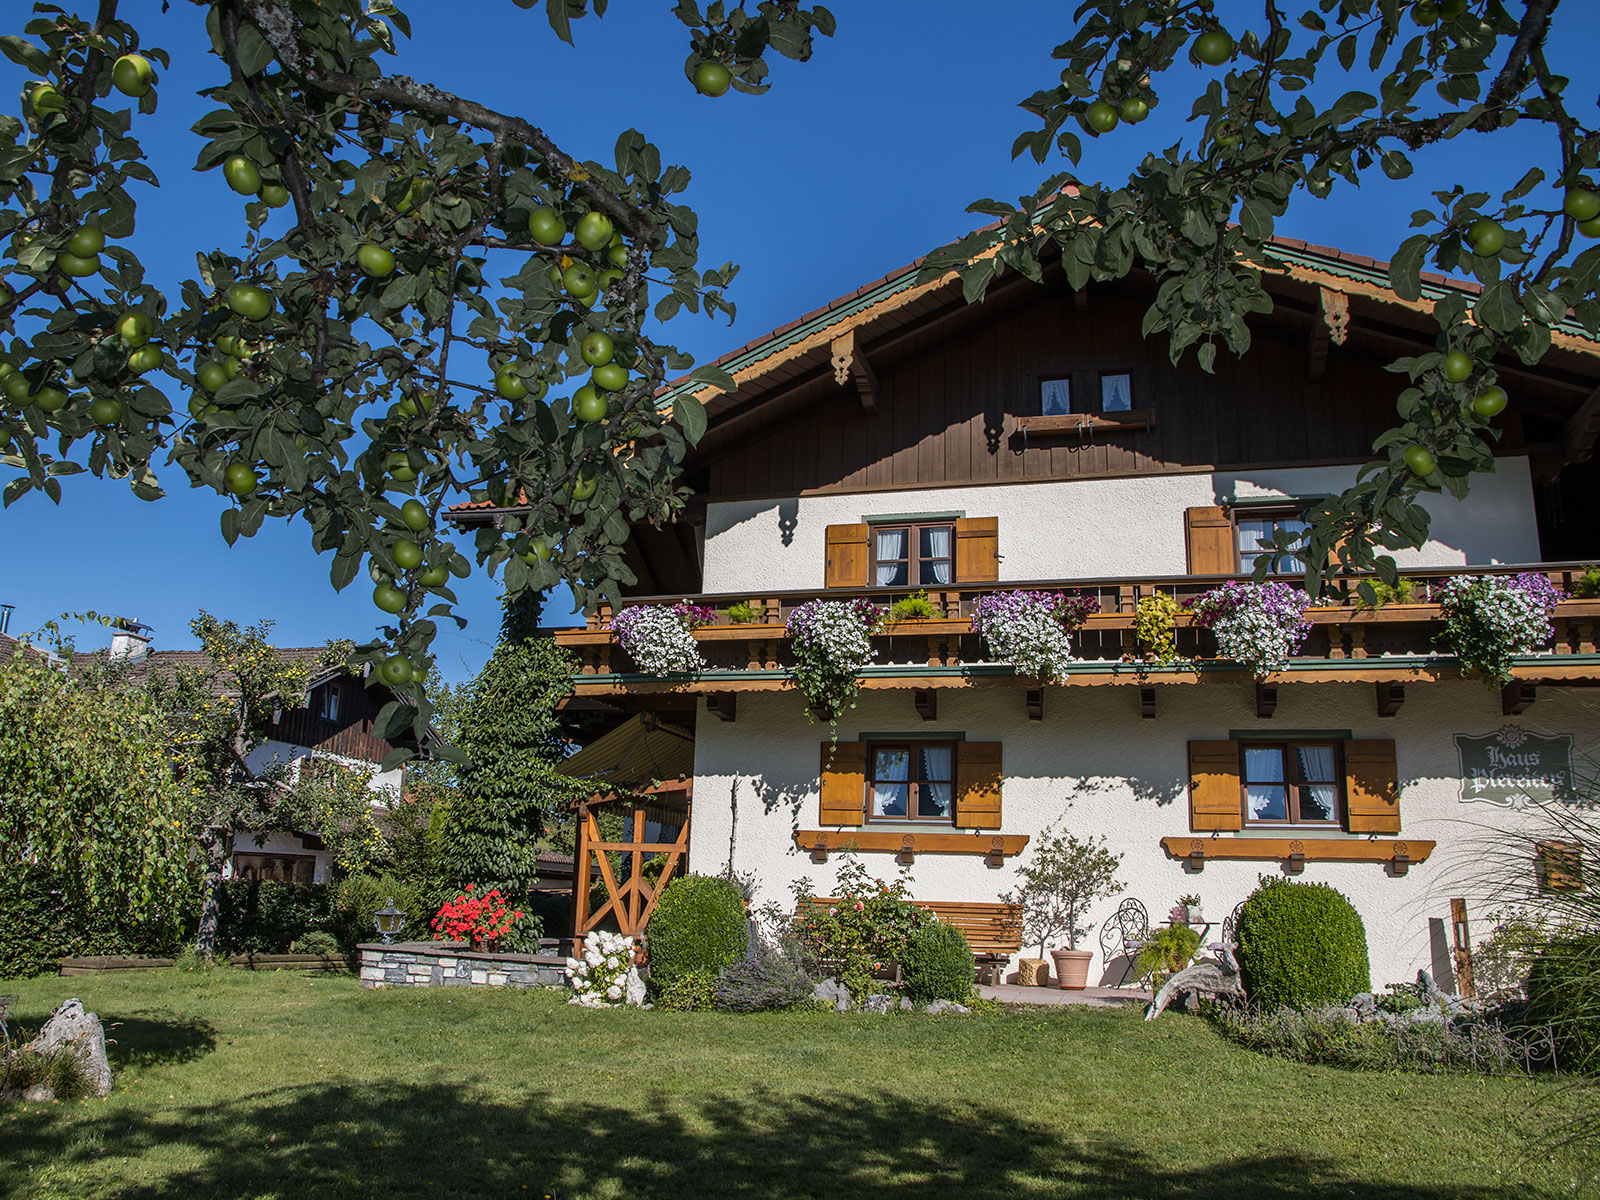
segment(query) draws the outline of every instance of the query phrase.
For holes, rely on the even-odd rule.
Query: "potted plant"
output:
[[[919,590],[895,601],[891,607],[888,618],[889,624],[897,624],[902,622],[931,619],[938,615],[925,589]]]
[[[1195,894],[1187,894],[1180,897],[1178,903],[1183,909],[1182,922],[1191,925],[1204,925],[1205,921],[1200,897]]]
[[[1079,940],[1090,931],[1089,911],[1097,900],[1119,894],[1125,887],[1115,878],[1122,856],[1106,850],[1104,838],[1086,840],[1047,829],[1037,839],[1031,860],[1017,872],[1022,887],[1001,899],[1022,905],[1024,936],[1031,942],[1038,941],[1041,957],[1048,943],[1064,938],[1067,945],[1051,951],[1059,986],[1065,990],[1085,989],[1092,952],[1077,949]]]

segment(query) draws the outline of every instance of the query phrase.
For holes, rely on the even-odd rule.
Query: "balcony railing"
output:
[[[1095,596],[1101,607],[1074,635],[1074,656],[1086,663],[1139,665],[1146,655],[1134,632],[1135,610],[1141,598],[1162,592],[1185,604],[1231,579],[1248,580],[1248,576],[1167,576],[1100,580],[1060,580],[974,585],[926,590],[936,616],[890,624],[876,637],[878,666],[924,665],[941,669],[990,662],[970,621],[975,600],[997,590],[1079,591]],[[1435,603],[1392,603],[1371,609],[1358,603],[1356,578],[1328,580],[1323,594],[1306,615],[1313,629],[1296,658],[1339,663],[1357,660],[1432,657],[1443,654],[1435,640],[1443,613]],[[783,670],[793,666],[785,624],[794,607],[814,599],[849,599],[863,594],[885,607],[922,589],[887,588],[708,594],[631,597],[627,605],[670,604],[685,599],[721,610],[743,602],[757,615],[753,622],[709,624],[694,631],[709,673]],[[612,613],[603,607],[581,628],[554,631],[555,640],[578,654],[582,676],[628,674],[638,670],[607,628]],[[1595,655],[1600,597],[1564,600],[1554,614],[1555,642],[1542,653],[1557,656]],[[1401,572],[1423,595],[1447,578],[1459,575],[1541,573],[1569,594],[1588,566],[1575,563],[1542,563],[1485,567],[1423,568]],[[1193,663],[1217,662],[1211,632],[1195,627],[1190,614],[1180,611],[1175,620],[1178,657]]]

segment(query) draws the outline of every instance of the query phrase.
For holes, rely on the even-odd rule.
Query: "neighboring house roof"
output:
[[[76,653],[71,657],[74,669],[115,662],[131,683],[141,684],[154,677],[171,679],[181,670],[209,672],[213,664],[204,650],[148,650],[138,656],[112,660],[106,650],[84,653]],[[320,661],[327,653],[327,647],[291,647],[274,649],[280,659],[293,663],[307,663],[311,668],[306,687],[307,692],[332,678],[348,672],[342,664],[328,665]],[[218,694],[227,694],[220,678],[212,678],[213,690]]]

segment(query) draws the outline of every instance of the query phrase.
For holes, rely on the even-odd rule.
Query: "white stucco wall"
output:
[[[258,775],[275,767],[290,767],[298,761],[315,757],[368,775],[368,785],[374,794],[372,802],[375,806],[386,804],[400,797],[404,781],[404,767],[398,767],[386,772],[378,771],[376,763],[269,739],[246,755],[246,762],[252,772]]]
[[[1579,752],[1600,745],[1600,696],[1541,686],[1537,703],[1519,718],[1502,717],[1498,694],[1473,681],[1412,686],[1397,717],[1377,718],[1371,685],[1283,684],[1273,719],[1255,717],[1252,690],[1243,685],[1185,684],[1158,686],[1158,718],[1140,719],[1137,689],[1117,686],[1047,688],[1043,721],[1026,721],[1021,690],[983,689],[941,691],[938,721],[920,722],[906,692],[866,692],[840,725],[840,737],[854,741],[863,731],[933,737],[951,733],[1003,744],[1003,833],[1035,834],[1051,823],[1081,836],[1103,833],[1123,859],[1120,878],[1159,923],[1181,893],[1198,892],[1211,919],[1219,923],[1254,887],[1259,875],[1281,872],[1276,861],[1209,862],[1198,875],[1166,857],[1159,838],[1189,834],[1186,787],[1188,740],[1229,737],[1232,731],[1349,731],[1357,738],[1395,738],[1402,786],[1402,838],[1437,840],[1434,857],[1395,878],[1381,864],[1308,863],[1300,879],[1333,884],[1352,900],[1366,921],[1374,986],[1410,979],[1430,963],[1428,917],[1449,917],[1449,897],[1480,895],[1492,846],[1509,853],[1496,836],[1538,818],[1458,798],[1456,733],[1484,734],[1511,722],[1539,734],[1573,734]],[[826,727],[808,724],[795,692],[742,694],[736,722],[698,721],[691,855],[694,870],[754,872],[758,903],[789,900],[791,883],[806,875],[828,890],[841,860],[816,865],[791,839],[794,828],[818,829],[818,774]],[[910,870],[915,897],[990,902],[1015,885],[1016,858],[995,870],[975,856],[922,855]],[[873,874],[887,879],[898,871],[890,852],[862,855]],[[1093,916],[1096,931],[1121,897],[1101,902]],[[1084,947],[1097,950],[1090,980],[1099,980],[1102,964],[1093,934]]]
[[[1184,574],[1186,567],[1183,513],[1186,508],[1265,498],[1303,498],[1338,493],[1354,481],[1357,467],[1343,466],[1039,482],[973,487],[830,495],[781,500],[713,502],[708,506],[703,591],[742,593],[816,588],[824,585],[825,527],[881,515],[944,512],[999,519],[1000,580],[1121,578]],[[1532,562],[1540,560],[1532,484],[1526,457],[1498,459],[1496,474],[1475,477],[1467,500],[1435,495],[1423,500],[1433,517],[1430,540],[1422,549],[1395,553],[1402,568]]]

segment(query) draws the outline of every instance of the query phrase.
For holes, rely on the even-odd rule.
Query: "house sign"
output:
[[[1547,737],[1528,732],[1517,725],[1507,725],[1494,732],[1480,736],[1457,734],[1454,739],[1460,758],[1460,802],[1487,802],[1503,808],[1519,809],[1553,800],[1571,801],[1575,794],[1571,735]]]

